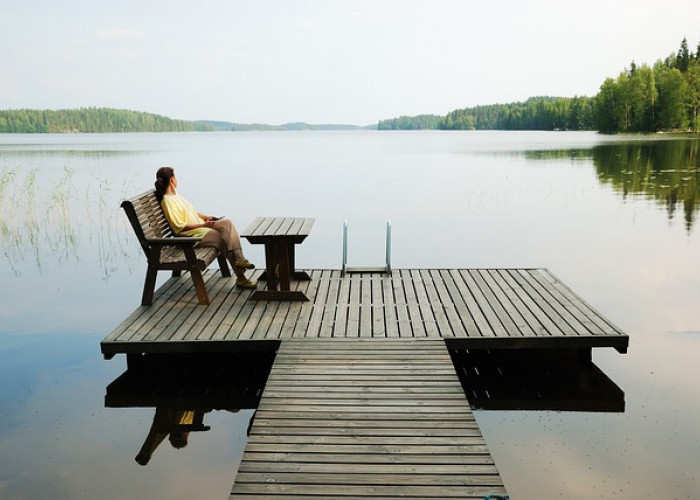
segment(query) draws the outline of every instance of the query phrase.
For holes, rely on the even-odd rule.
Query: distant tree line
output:
[[[210,125],[181,120],[176,120],[155,114],[125,110],[92,107],[69,110],[32,110],[28,109],[12,110],[0,110],[0,133],[105,133],[128,132],[173,132],[203,130],[214,130]]]
[[[260,123],[247,124],[235,123],[224,121],[214,121],[204,120],[194,122],[196,125],[209,128],[215,131],[317,131],[337,131],[377,129],[376,125],[366,126],[362,126],[339,124],[310,124],[302,122],[296,122],[279,125],[259,124]]]
[[[378,130],[560,130],[594,130],[596,126],[595,117],[595,100],[588,97],[565,98],[561,97],[533,97],[524,102],[504,104],[485,105],[455,110],[444,116],[431,115],[407,116],[379,121]]]
[[[440,122],[438,128],[446,130],[590,130],[595,129],[595,123],[594,100],[588,97],[576,97],[572,98],[556,97],[533,97],[524,102],[480,106],[452,111]]]
[[[478,106],[455,110],[443,117],[432,115],[407,116],[379,121],[378,126],[379,130],[422,130],[429,129],[452,130],[596,130],[606,133],[616,133],[700,130],[700,43],[695,53],[689,50],[687,41],[684,37],[679,51],[656,63],[653,68],[646,65],[638,67],[634,62],[615,79],[606,79],[595,97],[534,97],[522,102]]]
[[[409,116],[402,116],[398,118],[383,120],[379,121],[378,125],[378,129],[383,130],[427,130],[438,129],[443,117],[438,115],[433,115],[423,114],[425,115]]]

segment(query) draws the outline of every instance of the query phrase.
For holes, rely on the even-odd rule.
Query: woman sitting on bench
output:
[[[256,267],[244,257],[239,236],[234,224],[229,219],[219,219],[198,212],[190,202],[176,193],[177,181],[174,171],[171,167],[162,167],[157,171],[155,184],[156,196],[171,227],[177,236],[186,236],[202,238],[198,246],[209,247],[216,247],[231,263],[237,278],[236,285],[243,288],[256,288],[256,284],[245,277],[245,270]]]

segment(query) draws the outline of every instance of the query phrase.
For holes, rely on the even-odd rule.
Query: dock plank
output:
[[[413,284],[414,290],[419,312],[425,331],[427,337],[439,337],[439,331],[431,303],[428,298],[428,293],[426,284],[423,281],[423,274],[418,270],[410,270],[410,279]]]
[[[370,274],[364,273],[360,275],[360,284],[361,288],[359,296],[360,296],[360,306],[359,311],[360,315],[359,326],[359,337],[373,337],[372,326],[373,326],[372,319],[372,275]]]
[[[336,312],[338,307],[339,299],[340,278],[339,271],[331,271],[328,276],[329,284],[328,293],[325,306],[323,308],[323,314],[321,320],[321,327],[319,331],[319,337],[325,338],[328,337],[332,337],[334,333]]]
[[[372,276],[371,283],[371,290],[372,300],[371,305],[372,327],[372,337],[387,337],[385,303],[383,289],[383,282],[382,275],[378,274]]]
[[[352,273],[345,276],[349,283],[350,296],[346,326],[346,337],[351,338],[355,338],[360,336],[360,308],[361,286],[361,275]]]
[[[392,270],[392,281],[393,295],[395,299],[398,321],[397,325],[398,331],[398,336],[402,338],[408,338],[413,337],[413,332],[409,315],[406,293],[405,294],[403,279],[401,271],[397,270]]]

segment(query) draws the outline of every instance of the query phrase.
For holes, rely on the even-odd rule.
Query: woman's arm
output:
[[[200,228],[213,228],[214,226],[214,222],[209,220],[207,220],[203,223],[197,224],[187,224],[183,227],[182,231],[188,231]]]
[[[212,220],[212,216],[204,214],[198,212],[199,218],[205,222],[198,224],[188,224],[184,226],[183,230],[186,231],[205,227],[208,228],[213,228],[214,225]]]

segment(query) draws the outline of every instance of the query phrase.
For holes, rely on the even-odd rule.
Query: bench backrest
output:
[[[151,190],[121,203],[121,207],[124,209],[142,247],[147,256],[149,246],[146,239],[151,238],[167,238],[175,236],[156,197],[155,190]]]

